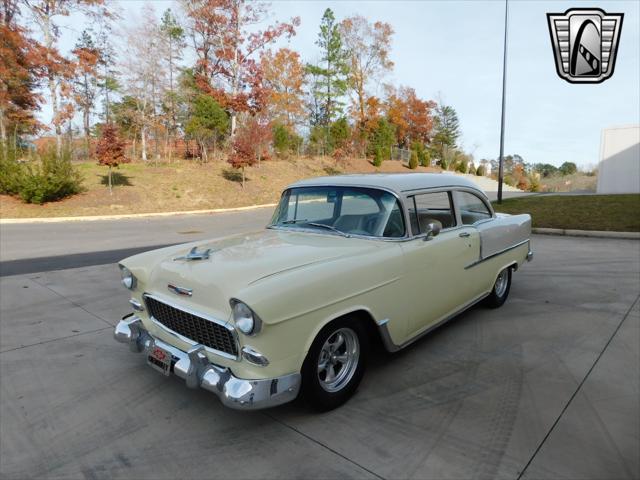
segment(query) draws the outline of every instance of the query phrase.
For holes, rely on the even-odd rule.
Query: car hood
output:
[[[317,263],[335,261],[341,257],[362,254],[379,247],[385,242],[364,239],[343,237],[336,235],[268,229],[260,232],[180,245],[149,252],[126,259],[121,262],[138,277],[144,292],[158,296],[165,300],[189,307],[196,307],[206,313],[219,317],[223,315],[227,318],[230,311],[229,300],[246,287],[282,273],[297,269],[309,268]],[[183,258],[195,246],[198,252],[211,249],[209,258],[200,260],[187,260]],[[170,290],[169,284],[192,291],[190,296],[180,295]]]

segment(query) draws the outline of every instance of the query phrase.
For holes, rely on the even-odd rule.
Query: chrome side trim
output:
[[[222,326],[232,333],[236,346],[238,352],[237,356],[206,346],[202,346],[203,349],[212,354],[220,356],[228,359],[240,361],[240,346],[237,332],[234,327],[223,321],[177,304],[156,295],[144,293],[142,299],[151,298],[168,305],[174,308]],[[173,336],[178,339],[195,347],[201,345],[196,342],[178,333],[167,327],[152,316],[149,311],[149,318],[152,323],[168,334]]]
[[[480,259],[464,267],[465,269],[469,269],[478,265],[497,256],[512,250],[525,244],[531,241],[527,239],[516,244],[494,253],[486,257]]]
[[[224,405],[230,408],[242,410],[254,410],[272,407],[294,400],[297,396],[301,385],[301,373],[293,373],[275,378],[253,379],[242,379],[234,376],[230,369],[210,363],[203,354],[201,344],[185,352],[150,335],[142,326],[141,320],[137,317],[130,315],[119,322],[114,331],[114,336],[117,341],[130,344],[131,351],[148,353],[155,345],[169,352],[172,357],[172,366],[171,371],[178,377],[183,379],[189,388],[202,388],[216,394]]]
[[[435,329],[443,325],[464,311],[481,301],[492,292],[482,294],[463,306],[463,307],[450,314],[439,321],[405,342],[399,345],[394,343],[390,335],[388,328],[388,323],[389,319],[385,319],[377,323],[383,344],[386,350],[390,352],[396,352],[410,345]]]

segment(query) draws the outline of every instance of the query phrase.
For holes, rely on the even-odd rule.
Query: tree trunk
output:
[[[242,189],[246,188],[245,187],[245,168],[246,167],[242,166]]]
[[[83,112],[83,119],[85,138],[86,154],[88,159],[90,156],[90,113],[88,108],[85,108]]]
[[[109,192],[111,196],[112,194],[112,168],[113,167],[109,166],[108,178]]]
[[[1,148],[0,152],[2,153],[2,158],[7,158],[7,141],[6,126],[5,121],[4,110],[0,109],[0,138]]]
[[[240,41],[240,26],[239,24],[241,15],[239,2],[234,4],[236,9],[237,9],[235,17],[236,18],[234,42],[234,58],[233,67],[232,90],[232,97],[234,101],[238,93],[239,81],[239,64],[238,45]],[[235,136],[237,125],[237,113],[232,108],[231,113],[231,139]]]
[[[146,127],[142,127],[141,132],[141,151],[142,161],[147,162],[146,138]]]
[[[57,87],[54,74],[49,69],[48,76],[48,87],[51,98],[52,112],[52,123],[54,123],[54,127],[56,139],[56,151],[58,156],[61,156],[62,146],[62,135],[61,128],[58,122],[59,109],[57,91]],[[47,15],[43,20],[43,25],[45,46],[47,50],[46,55],[46,61],[48,65],[51,61],[50,52],[53,46],[53,39],[51,31],[50,19]]]
[[[104,74],[105,96],[105,117],[106,123],[109,123],[110,119],[109,112],[110,103],[109,96],[108,73],[108,69],[106,64],[105,62],[104,70]]]

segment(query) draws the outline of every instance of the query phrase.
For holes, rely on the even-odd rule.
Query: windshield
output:
[[[354,187],[302,187],[289,189],[284,192],[272,219],[270,227],[283,227],[295,229],[307,229],[320,230],[335,234],[358,235],[393,238],[403,237],[405,233],[405,225],[401,209],[397,199],[391,193],[378,189]]]

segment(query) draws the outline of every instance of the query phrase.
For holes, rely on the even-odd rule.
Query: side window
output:
[[[437,192],[433,193],[419,194],[413,197],[413,205],[409,204],[409,210],[412,226],[412,230],[414,234],[423,233],[427,230],[427,224],[432,223],[439,222],[443,229],[452,227],[456,225],[455,216],[454,216],[449,192]]]
[[[467,225],[471,225],[479,221],[480,221],[492,218],[492,214],[484,202],[477,196],[468,192],[457,191],[456,194],[456,203],[460,212],[462,224]]]

